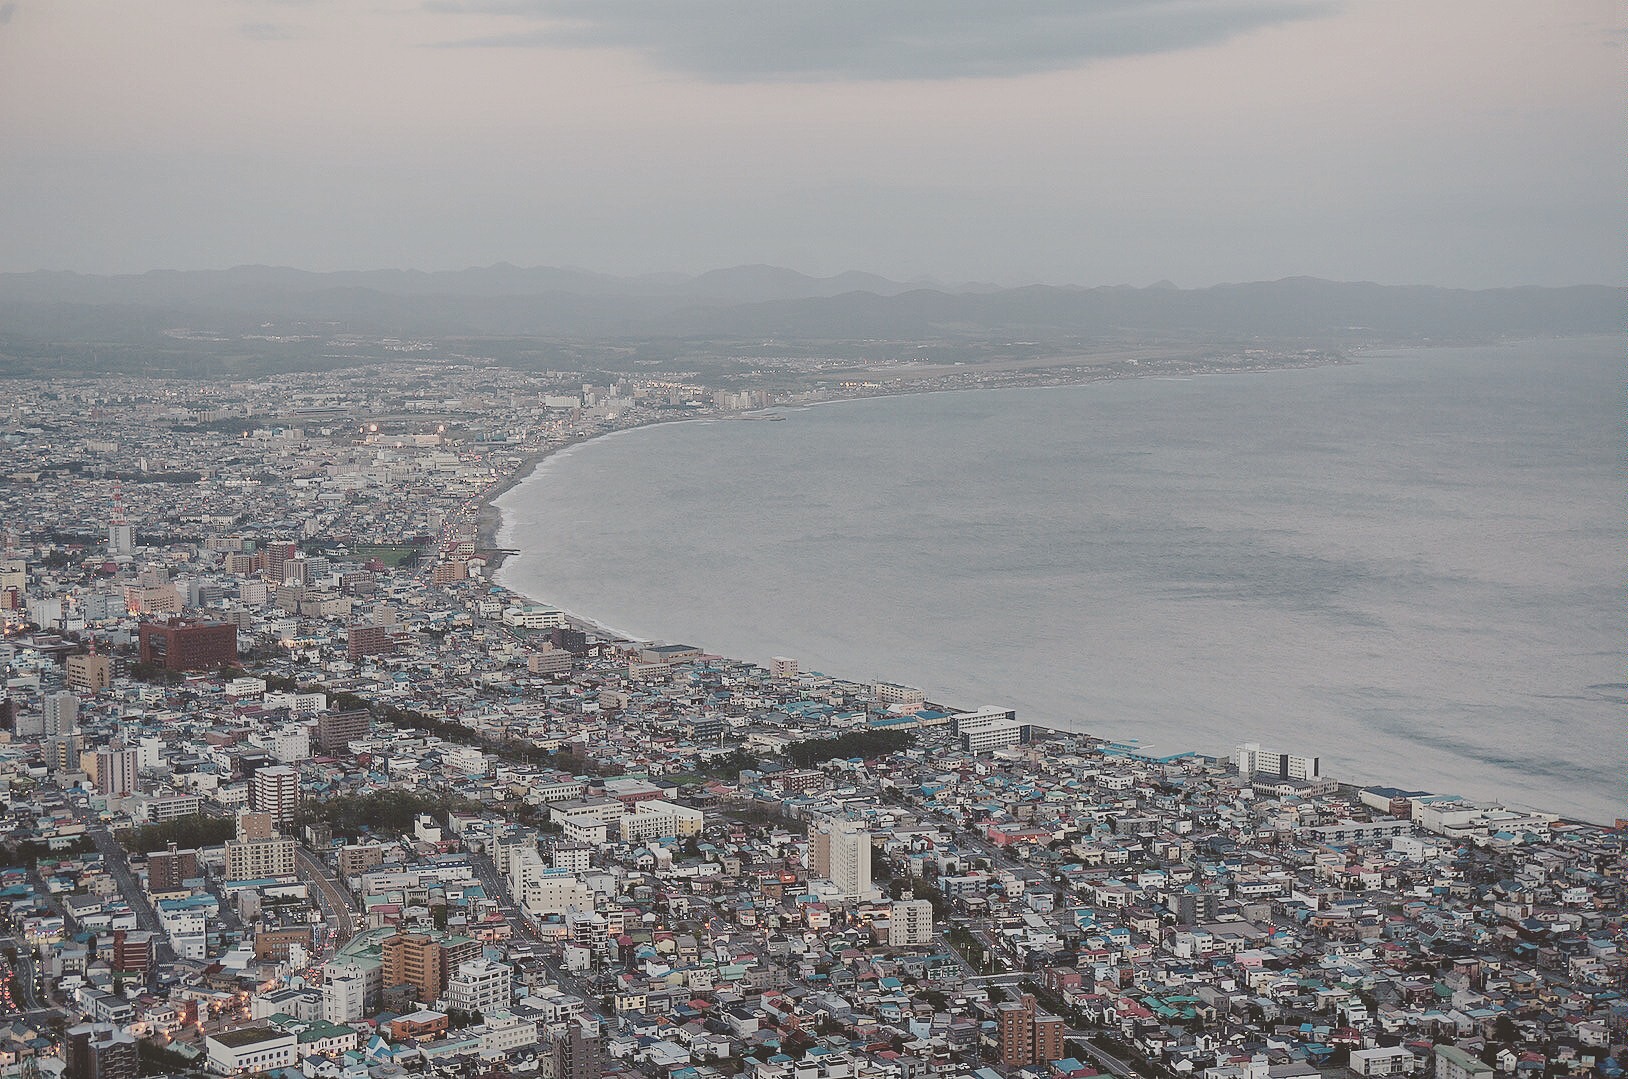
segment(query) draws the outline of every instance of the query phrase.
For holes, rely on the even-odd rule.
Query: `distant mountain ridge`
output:
[[[835,295],[862,290],[887,296],[923,287],[853,270],[824,279],[781,267],[758,264],[716,269],[696,275],[652,274],[623,277],[564,267],[519,267],[501,263],[452,271],[386,270],[307,271],[284,267],[244,265],[222,270],[155,270],[140,274],[90,275],[59,271],[0,274],[0,299],[57,302],[162,304],[225,298],[258,289],[306,292],[353,288],[395,295],[502,296],[538,295],[558,292],[587,295],[664,296],[747,302]],[[958,292],[959,286],[934,286]]]
[[[355,333],[469,336],[760,338],[901,340],[1017,334],[1042,339],[1123,339],[1140,335],[1348,342],[1601,333],[1620,331],[1628,289],[1600,286],[1474,290],[1336,282],[1306,277],[1181,290],[1165,280],[1148,287],[924,285],[853,271],[825,278],[767,265],[738,266],[695,275],[665,274],[619,277],[577,269],[499,265],[454,271],[387,270],[316,272],[265,266],[107,276],[52,272],[0,275],[0,340],[22,338],[35,342],[148,336],[174,326],[247,333],[267,324],[307,323]]]

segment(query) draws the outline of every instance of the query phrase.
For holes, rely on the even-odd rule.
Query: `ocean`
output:
[[[1624,605],[1623,366],[1620,340],[1570,340],[1363,354],[1351,365],[1261,373],[879,398],[782,412],[784,422],[719,419],[651,427],[596,440],[553,456],[502,498],[501,544],[521,551],[502,567],[500,584],[639,638],[689,643],[760,663],[780,654],[844,679],[901,681],[952,707],[1013,706],[1024,720],[1142,743],[1158,753],[1227,753],[1242,742],[1322,757],[1324,772],[1342,780],[1493,798],[1601,822],[1628,814]]]

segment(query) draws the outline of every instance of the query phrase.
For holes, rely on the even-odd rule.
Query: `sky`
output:
[[[1184,287],[1295,276],[1463,287],[1628,282],[1624,8],[1606,0],[0,0],[0,271],[136,272],[267,263],[313,269],[561,264],[614,273],[701,270],[761,261],[822,275],[857,269],[909,280],[1129,284],[1171,280]]]

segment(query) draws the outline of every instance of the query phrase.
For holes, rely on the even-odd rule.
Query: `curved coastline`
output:
[[[567,457],[567,451],[620,434],[629,434],[659,424],[747,418],[746,414],[707,410],[690,415],[656,418],[619,429],[595,433],[558,446],[546,447],[527,458],[512,474],[493,486],[479,505],[478,545],[491,553],[491,581],[516,596],[547,603],[546,597],[532,596],[500,579],[506,558],[522,556],[524,549],[505,549],[502,544],[513,542],[512,528],[515,522],[504,515],[501,499],[538,473],[544,463],[556,457]],[[846,396],[794,402],[775,407],[798,409],[887,397],[969,392],[980,387],[939,387]],[[654,639],[606,625],[590,613],[561,608],[575,626],[608,640],[630,643]],[[1387,778],[1358,774],[1350,780],[1360,785],[1385,784]],[[1067,382],[1063,385],[1082,385],[1098,381],[1117,381],[1128,376],[1121,375]],[[1603,825],[1609,821],[1562,815],[1561,819]],[[1499,799],[1513,808],[1542,809],[1514,799]],[[1264,372],[1264,368],[1212,372],[1216,374],[1236,374]],[[1152,372],[1127,377],[1139,379],[1161,378]],[[1091,735],[1089,730],[1060,727],[1068,732]],[[994,386],[981,388],[991,390],[1039,387]],[[1271,370],[1291,370],[1304,365],[1289,365]],[[759,418],[773,409],[752,413],[751,418]],[[1249,734],[1238,734],[1237,739],[1249,739]]]

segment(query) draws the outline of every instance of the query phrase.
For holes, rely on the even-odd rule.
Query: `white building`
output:
[[[345,970],[333,969],[326,975],[322,988],[322,1018],[329,1023],[342,1025],[358,1021],[366,1016],[365,1006],[367,986],[366,978],[356,969]]]
[[[1234,756],[1234,763],[1240,777],[1249,778],[1262,775],[1286,779],[1309,780],[1320,778],[1320,758],[1262,749],[1258,743],[1246,743],[1237,747]]]
[[[1029,743],[1032,735],[1031,726],[1017,722],[1016,710],[987,707],[972,712],[953,715],[950,722],[952,733],[959,741],[964,752],[980,753],[1010,745]]]
[[[656,799],[637,802],[630,813],[624,814],[620,821],[620,832],[623,842],[642,842],[649,839],[694,836],[701,832],[704,821],[704,811]]]
[[[564,612],[556,608],[538,604],[511,606],[505,610],[502,617],[504,624],[513,627],[537,630],[559,628],[568,628],[568,621]]]
[[[483,1013],[485,1021],[479,1028],[479,1053],[484,1060],[505,1056],[519,1049],[538,1044],[538,1029],[536,1020],[521,1018],[509,1013]]]
[[[1343,819],[1333,824],[1313,826],[1309,830],[1320,842],[1334,844],[1358,842],[1373,842],[1411,835],[1417,827],[1413,821],[1386,817],[1370,821],[1359,821]]]
[[[554,868],[576,873],[587,872],[590,867],[593,848],[584,844],[566,843],[557,843],[549,854]]]
[[[156,913],[179,959],[202,960],[207,958],[207,915],[201,910],[167,910],[161,903]]]
[[[837,897],[844,900],[861,900],[873,897],[876,893],[872,886],[871,867],[871,837],[868,829],[862,822],[845,819],[830,819],[819,824],[811,836],[811,870],[814,875],[833,884]]]
[[[453,746],[443,749],[442,753],[446,768],[461,775],[479,776],[487,773],[487,761],[485,755],[478,747],[468,746]]]
[[[892,902],[889,913],[888,942],[890,947],[922,946],[932,943],[933,923],[933,909],[930,900],[912,899]]]
[[[509,873],[510,890],[518,904],[535,917],[563,913],[572,907],[592,909],[594,902],[594,891],[570,871],[548,867],[535,849],[522,849],[511,854]]]
[[[1349,1068],[1358,1075],[1367,1077],[1380,1076],[1410,1075],[1419,1070],[1422,1062],[1412,1051],[1402,1046],[1366,1049],[1352,1049],[1349,1055]]]
[[[266,738],[266,747],[273,757],[282,764],[289,765],[311,758],[310,739],[311,728],[305,724],[290,724],[271,731]]]
[[[465,962],[449,977],[447,1002],[449,1008],[465,1012],[479,1012],[483,1015],[508,1008],[513,1000],[513,970],[508,965],[481,958]]]
[[[293,1066],[297,1061],[297,1038],[295,1034],[268,1027],[257,1027],[220,1032],[205,1039],[208,1068],[218,1074],[231,1075],[243,1072],[261,1072]]]
[[[872,692],[878,702],[886,705],[913,708],[920,708],[925,702],[924,692],[916,687],[893,683],[878,681],[872,685]]]
[[[257,811],[271,814],[274,824],[285,825],[292,821],[298,808],[299,796],[299,772],[288,765],[262,766],[254,772],[249,784],[249,799],[251,807]]]

